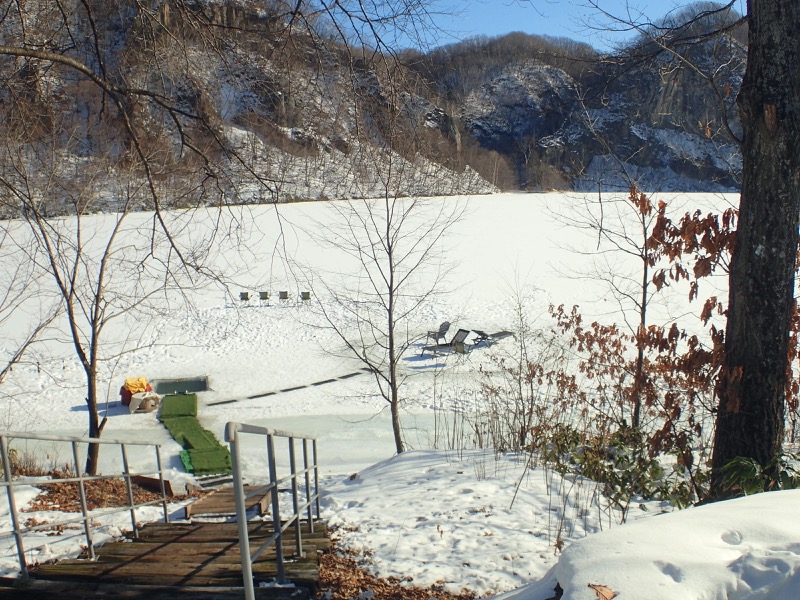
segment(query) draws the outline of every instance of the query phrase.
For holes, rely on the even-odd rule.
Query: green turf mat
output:
[[[194,430],[200,428],[200,425],[196,417],[192,416],[166,417],[161,416],[161,420],[170,431],[174,437],[185,432]]]
[[[170,432],[173,437],[184,449],[180,454],[180,458],[187,472],[197,475],[231,473],[231,461],[228,449],[220,444],[213,434],[202,427],[196,417],[197,411],[197,394],[179,394],[165,396],[161,403],[160,419]]]
[[[161,419],[183,416],[197,416],[197,394],[176,394],[164,396],[161,401],[161,410],[160,415]]]
[[[192,468],[192,474],[199,475],[225,473],[231,472],[231,461],[229,451],[225,448],[221,447],[214,450],[188,450],[187,452]]]
[[[195,417],[176,417],[161,420],[168,429],[175,440],[185,449],[215,449],[221,445],[212,433],[202,428]]]
[[[212,433],[204,429],[197,429],[197,430],[185,432],[185,437],[186,443],[184,448],[188,450],[213,450],[221,447],[219,443]]]

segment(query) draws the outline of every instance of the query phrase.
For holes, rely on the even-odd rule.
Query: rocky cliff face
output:
[[[529,185],[528,166],[534,153],[540,154],[571,122],[579,106],[579,98],[576,83],[564,71],[531,60],[505,68],[502,74],[467,95],[461,110],[465,129],[478,140],[481,146],[509,156],[515,165],[519,179],[520,187],[525,188]]]
[[[558,68],[530,59],[506,66],[500,74],[467,93],[460,109],[465,129],[478,140],[482,147],[500,152],[515,165],[521,188],[544,188],[542,164],[558,171],[575,190],[626,189],[633,183],[646,190],[719,191],[737,190],[742,163],[734,137],[740,129],[734,101],[744,70],[746,49],[734,39],[695,45],[686,56],[691,64],[666,54],[653,61],[637,64],[634,57],[609,63],[598,62],[595,72],[577,79]],[[701,77],[700,72],[713,73],[713,82]]]

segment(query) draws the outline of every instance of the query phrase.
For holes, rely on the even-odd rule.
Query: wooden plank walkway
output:
[[[218,517],[236,515],[233,486],[226,486],[215,490],[204,497],[187,505],[185,509],[186,520],[195,517]],[[267,486],[256,486],[244,485],[247,513],[253,511],[260,516],[269,513],[270,495]]]
[[[155,523],[145,525],[139,532],[139,538],[105,544],[96,550],[97,560],[73,559],[38,566],[31,574],[32,578],[25,589],[5,587],[0,580],[0,598],[23,598],[33,600],[57,597],[66,600],[114,598],[181,598],[224,600],[243,597],[240,548],[236,523]],[[288,600],[302,600],[310,598],[319,581],[318,551],[329,549],[330,542],[325,524],[317,521],[312,534],[307,523],[301,524],[304,556],[295,558],[294,532],[290,527],[284,539],[284,551],[287,558],[292,557],[286,564],[287,580],[298,587],[258,587],[259,582],[272,582],[277,575],[274,549],[266,550],[253,564],[257,598]],[[274,533],[271,523],[251,522],[248,527],[252,549],[256,549]]]

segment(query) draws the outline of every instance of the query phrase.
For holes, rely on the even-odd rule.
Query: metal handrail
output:
[[[311,533],[314,531],[314,520],[319,518],[320,510],[319,481],[316,438],[252,425],[230,422],[225,427],[225,440],[229,443],[232,462],[234,491],[245,596],[246,600],[253,600],[255,595],[252,563],[268,548],[275,544],[278,584],[286,584],[283,544],[284,533],[294,524],[295,528],[295,542],[298,554],[302,556],[301,518],[305,512]],[[274,528],[274,534],[254,551],[250,550],[249,534],[241,456],[241,434],[265,436],[269,483],[259,488],[259,493],[270,491]],[[288,442],[289,474],[279,478],[274,438],[286,438]],[[293,510],[291,515],[281,515],[279,501],[279,484],[290,481]],[[296,440],[302,440],[303,468],[298,470],[295,445]],[[305,498],[301,501],[301,487]],[[309,441],[312,449],[309,457]]]
[[[139,524],[136,518],[135,509],[156,504],[162,504],[165,522],[169,522],[168,505],[159,443],[144,441],[124,441],[86,437],[64,436],[26,432],[0,432],[0,457],[2,461],[3,475],[0,486],[6,490],[12,524],[12,532],[0,531],[0,537],[14,536],[20,567],[20,578],[29,577],[28,565],[25,557],[24,534],[42,529],[78,522],[83,523],[83,534],[86,540],[86,547],[90,558],[95,558],[92,536],[91,520],[99,517],[126,511],[130,511],[133,533],[137,535]],[[50,485],[56,483],[77,483],[79,500],[81,508],[80,516],[26,526],[21,524],[16,501],[15,488],[22,486]],[[10,456],[10,448],[12,440],[65,442],[71,445],[74,471],[78,476],[61,479],[46,479],[40,476],[14,476]],[[81,444],[115,445],[120,447],[123,465],[123,473],[88,476],[82,473],[79,457],[79,448]],[[86,496],[86,482],[122,477],[125,481],[127,493],[127,505],[89,511]],[[127,446],[150,446],[154,448],[157,468],[154,472],[134,472],[130,470],[127,453]],[[135,502],[132,486],[132,478],[138,476],[153,476],[157,475],[160,483],[161,499],[139,503]]]

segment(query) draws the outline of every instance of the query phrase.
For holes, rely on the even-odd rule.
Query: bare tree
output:
[[[443,241],[447,232],[463,213],[463,204],[453,199],[400,198],[388,192],[384,198],[331,204],[333,218],[326,222],[327,231],[324,242],[348,257],[350,269],[338,274],[324,274],[317,277],[317,289],[327,294],[333,301],[328,305],[322,303],[318,306],[326,322],[343,343],[347,355],[356,358],[373,377],[381,397],[387,402],[390,410],[396,452],[405,451],[401,423],[402,388],[406,375],[402,367],[403,356],[420,337],[415,314],[439,292],[447,270]]]
[[[320,224],[325,244],[346,257],[337,274],[329,273],[316,277],[317,289],[330,296],[332,303],[318,305],[324,320],[344,344],[346,354],[359,360],[374,378],[381,397],[389,404],[396,451],[405,451],[400,418],[404,374],[401,364],[403,356],[418,338],[418,327],[415,315],[438,291],[448,271],[444,242],[445,236],[466,209],[458,199],[425,199],[414,195],[414,184],[422,175],[414,161],[424,140],[413,134],[413,118],[409,120],[402,82],[388,63],[374,65],[382,82],[386,120],[362,131],[363,138],[354,140],[362,152],[363,184],[366,189],[383,191],[380,198],[331,203],[331,218]],[[429,172],[426,177],[436,178],[438,174]]]
[[[51,290],[49,295],[58,299],[64,315],[66,333],[85,374],[86,403],[89,415],[88,434],[100,438],[108,416],[101,417],[101,396],[98,388],[102,366],[123,353],[139,349],[136,332],[142,332],[157,307],[152,301],[154,296],[163,294],[169,284],[178,284],[177,274],[170,273],[167,253],[160,251],[169,245],[164,237],[155,238],[147,234],[147,217],[142,213],[136,220],[134,211],[143,201],[145,182],[118,173],[111,185],[101,180],[107,170],[83,163],[79,175],[59,150],[36,156],[28,145],[15,145],[8,141],[3,148],[5,171],[0,177],[0,183],[11,203],[22,215],[10,240],[18,247],[30,243],[31,253],[17,253],[18,258],[27,258],[21,264],[40,279],[40,290]],[[48,218],[45,210],[54,198],[72,210],[66,218]],[[118,211],[101,218],[92,214],[107,197],[115,197]],[[97,473],[99,445],[92,444],[87,455],[86,473]]]

